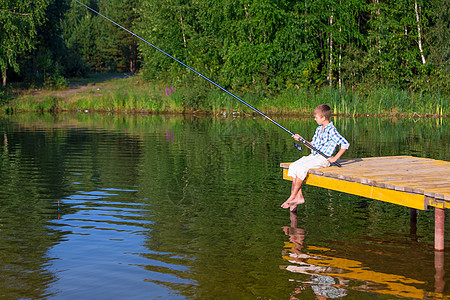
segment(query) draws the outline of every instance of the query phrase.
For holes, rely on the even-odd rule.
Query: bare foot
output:
[[[295,210],[296,212],[297,206],[297,205],[305,203],[305,200],[306,199],[302,198],[297,199],[297,198],[293,200],[289,203],[290,211],[294,212]]]
[[[291,197],[290,197],[280,206],[283,208],[289,208],[290,206],[290,204],[293,199],[292,195]]]

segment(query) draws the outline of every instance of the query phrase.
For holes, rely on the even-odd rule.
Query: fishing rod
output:
[[[295,134],[254,107],[240,98],[221,86],[202,74],[187,65],[166,52],[126,28],[95,10],[81,2],[77,0],[74,1],[85,7],[91,11],[107,20],[144,42],[148,44],[154,48],[177,62],[182,65],[196,74],[222,90],[256,112],[276,125],[280,128],[287,132],[292,136]],[[312,144],[300,137],[299,141],[307,147],[328,159],[330,157],[319,150],[312,145]],[[337,162],[335,162],[330,164],[340,167],[342,166]],[[294,146],[301,151],[301,147],[294,143]]]

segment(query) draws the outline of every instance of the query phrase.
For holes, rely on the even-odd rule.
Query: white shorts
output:
[[[330,164],[326,158],[321,155],[316,155],[310,154],[310,155],[302,157],[296,161],[290,164],[288,171],[288,176],[292,178],[296,177],[302,180],[306,178],[309,169],[316,168],[328,167]]]

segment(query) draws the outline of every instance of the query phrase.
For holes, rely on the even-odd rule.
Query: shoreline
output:
[[[215,116],[226,116],[237,117],[246,116],[253,117],[260,114],[255,112],[230,96],[207,85],[197,83],[197,85],[170,84],[163,82],[146,82],[140,75],[118,74],[98,74],[87,78],[79,79],[73,79],[67,88],[55,90],[47,89],[17,89],[10,92],[9,101],[0,105],[0,114],[11,114],[31,112],[43,113],[84,112],[128,114],[185,114]],[[310,116],[313,108],[320,103],[326,103],[330,105],[335,116],[342,117],[419,118],[446,118],[450,116],[448,96],[437,93],[425,96],[419,93],[392,90],[376,91],[364,97],[356,93],[342,92],[324,88],[320,91],[309,89],[284,91],[272,96],[257,96],[248,91],[244,96],[251,105],[269,116]]]
[[[129,111],[113,110],[109,111],[99,110],[62,110],[40,111],[27,110],[7,111],[0,109],[0,116],[5,115],[30,114],[72,114],[76,113],[83,114],[95,114],[126,115],[138,115],[142,116],[151,115],[189,116],[196,117],[210,117],[233,118],[254,118],[256,117],[265,118],[257,113],[245,113],[236,111],[224,114],[218,113],[199,111],[185,111],[181,112],[173,111]],[[445,115],[431,114],[419,114],[415,113],[411,114],[397,113],[392,113],[370,114],[361,113],[359,114],[332,114],[331,117],[346,118],[379,118],[402,119],[407,118],[411,119],[415,118],[419,119],[426,118],[433,118],[437,119],[444,118],[450,118],[449,114]],[[312,116],[312,114],[301,112],[276,113],[264,112],[263,113],[270,117],[286,118],[295,117],[307,118]]]

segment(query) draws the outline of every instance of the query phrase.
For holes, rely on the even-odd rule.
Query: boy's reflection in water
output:
[[[286,266],[280,266],[280,268],[285,269],[291,272],[311,275],[310,281],[296,281],[300,283],[291,294],[290,299],[298,299],[297,296],[304,291],[306,287],[310,286],[316,296],[316,299],[334,299],[343,297],[347,295],[347,291],[342,287],[345,287],[347,281],[342,278],[337,278],[327,275],[322,275],[319,273],[339,273],[339,271],[335,268],[314,265],[307,262],[308,259],[318,260],[323,258],[313,256],[303,253],[305,234],[304,229],[297,227],[297,216],[296,212],[290,212],[290,218],[291,222],[290,227],[286,226],[282,227],[285,234],[289,236],[289,240],[292,244],[292,248],[283,250],[283,258],[294,264]]]

